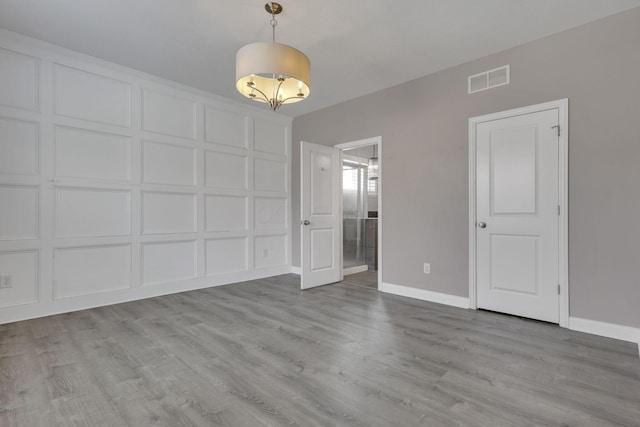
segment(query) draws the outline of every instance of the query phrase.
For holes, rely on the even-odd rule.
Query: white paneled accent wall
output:
[[[131,236],[131,191],[125,190],[85,187],[80,188],[54,185],[54,214],[55,220],[54,237],[90,237]]]
[[[53,295],[55,299],[74,297],[84,295],[94,294],[129,288],[131,287],[131,245],[126,244],[122,245],[105,245],[90,247],[58,248],[54,249],[54,256]]]
[[[2,49],[0,52],[0,75],[4,77],[0,81],[0,104],[9,107],[33,111],[38,111],[40,102],[39,92],[40,78],[40,59],[11,49]]]
[[[32,304],[38,302],[38,251],[18,251],[14,252],[6,251],[0,253],[0,268],[4,275],[12,275],[12,288],[2,288],[3,297],[0,301],[0,308],[8,307],[21,304]]]
[[[0,184],[0,240],[7,241],[33,240],[39,238],[39,187],[35,186],[21,185],[8,185]]]
[[[39,129],[38,124],[34,122],[5,118],[0,118],[0,133],[3,137],[3,142],[0,146],[0,173],[5,174],[32,175],[38,175],[39,171]]]
[[[289,228],[291,118],[241,104],[5,31],[0,29],[0,250],[0,323],[285,273],[290,271],[291,232]]]
[[[116,181],[131,182],[131,137],[62,126],[56,126],[54,130],[54,174],[59,177],[98,179]]]
[[[57,64],[53,64],[54,74],[53,78],[54,114],[62,116],[66,116],[94,122],[115,125],[130,128],[132,119],[132,84],[107,77],[103,75]]]

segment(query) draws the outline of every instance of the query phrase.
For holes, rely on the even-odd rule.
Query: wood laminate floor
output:
[[[572,425],[577,426],[640,425],[640,362],[636,345],[566,330],[547,324],[485,312],[458,309],[385,294],[343,283],[300,292],[298,276],[288,275],[155,298],[0,326],[0,426],[356,426],[507,426]]]
[[[378,286],[378,271],[363,271],[363,272],[352,274],[344,277],[343,282],[347,284],[355,285],[377,290]]]

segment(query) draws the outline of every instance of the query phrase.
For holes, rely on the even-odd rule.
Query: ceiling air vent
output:
[[[473,75],[468,77],[468,93],[470,94],[481,91],[508,84],[510,83],[510,66],[506,65],[501,67]]]

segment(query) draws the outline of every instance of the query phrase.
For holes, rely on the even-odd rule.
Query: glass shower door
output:
[[[366,196],[367,168],[366,164],[358,161],[345,159],[343,162],[343,268],[348,268],[366,265],[365,236],[365,221],[367,209],[366,205],[367,201]]]

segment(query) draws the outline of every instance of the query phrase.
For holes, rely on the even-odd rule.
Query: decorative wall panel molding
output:
[[[205,195],[205,228],[207,232],[242,231],[246,231],[248,228],[247,214],[248,208],[247,197],[243,196],[215,195]]]
[[[233,238],[210,239],[206,241],[206,269],[207,275],[223,272],[224,273],[239,272],[246,271],[248,267],[248,255],[247,250],[248,248],[247,237],[237,237]]]
[[[197,248],[196,241],[181,241],[179,242],[163,242],[147,243],[143,244],[143,253],[142,257],[143,267],[143,284],[147,285],[152,284],[178,280],[183,280],[197,277]]]
[[[35,175],[39,175],[39,127],[37,123],[9,118],[0,117],[0,134],[1,138],[0,147],[0,174],[12,174]]]
[[[275,160],[256,158],[255,161],[255,166],[254,185],[256,190],[285,193],[287,192],[288,178],[287,169],[287,162],[284,160]]]
[[[281,234],[283,235],[267,236],[255,236],[254,249],[255,268],[263,268],[281,265],[286,262],[288,255],[287,234]]]
[[[142,234],[159,234],[188,233],[197,231],[196,216],[196,195],[187,193],[153,192],[142,192]]]
[[[192,186],[196,186],[196,148],[149,141],[142,141],[142,158],[143,165],[142,182],[153,184],[166,184],[173,185]]]
[[[131,127],[131,84],[89,72],[61,65],[54,64],[54,110],[56,114],[84,120],[126,127]]]
[[[38,302],[38,251],[20,251],[18,252],[0,252],[0,270],[5,277],[9,276],[11,287],[0,287],[0,308]]]
[[[60,177],[85,178],[130,182],[131,178],[131,155],[132,145],[130,137],[82,129],[60,126],[56,126],[54,140],[55,176]]]
[[[205,138],[207,142],[216,143],[233,147],[248,148],[248,130],[250,119],[246,114],[231,112],[213,107],[205,106]]]
[[[196,103],[187,99],[183,99],[173,96],[149,90],[143,90],[143,112],[142,116],[143,124],[143,129],[151,132],[191,139],[196,139]]]
[[[287,229],[289,224],[288,215],[288,205],[286,197],[255,197],[254,219],[255,229],[260,230]]]
[[[287,129],[282,127],[282,126],[269,120],[261,119],[256,119],[254,132],[255,136],[255,147],[256,151],[264,152],[282,156],[287,156],[288,152],[287,136],[286,133]]]
[[[0,48],[0,85],[0,104],[9,107],[34,111],[39,111],[39,72],[40,60],[32,56],[7,49]]]
[[[39,231],[39,188],[34,186],[18,185],[6,185],[0,184],[0,240],[15,240],[38,239]]]
[[[215,188],[234,189],[248,189],[248,180],[247,176],[248,168],[248,159],[246,155],[239,155],[207,150],[205,152],[205,168],[206,186]]]
[[[112,236],[127,236],[131,234],[131,192],[127,190],[113,190],[97,188],[55,187],[55,237],[89,237]]]
[[[8,285],[0,289],[0,323],[285,273],[290,271],[291,234],[288,225],[291,118],[189,88],[0,29],[0,232],[0,274]]]
[[[90,247],[58,248],[54,251],[54,298],[58,299],[125,289],[131,287],[131,245],[113,245]]]

